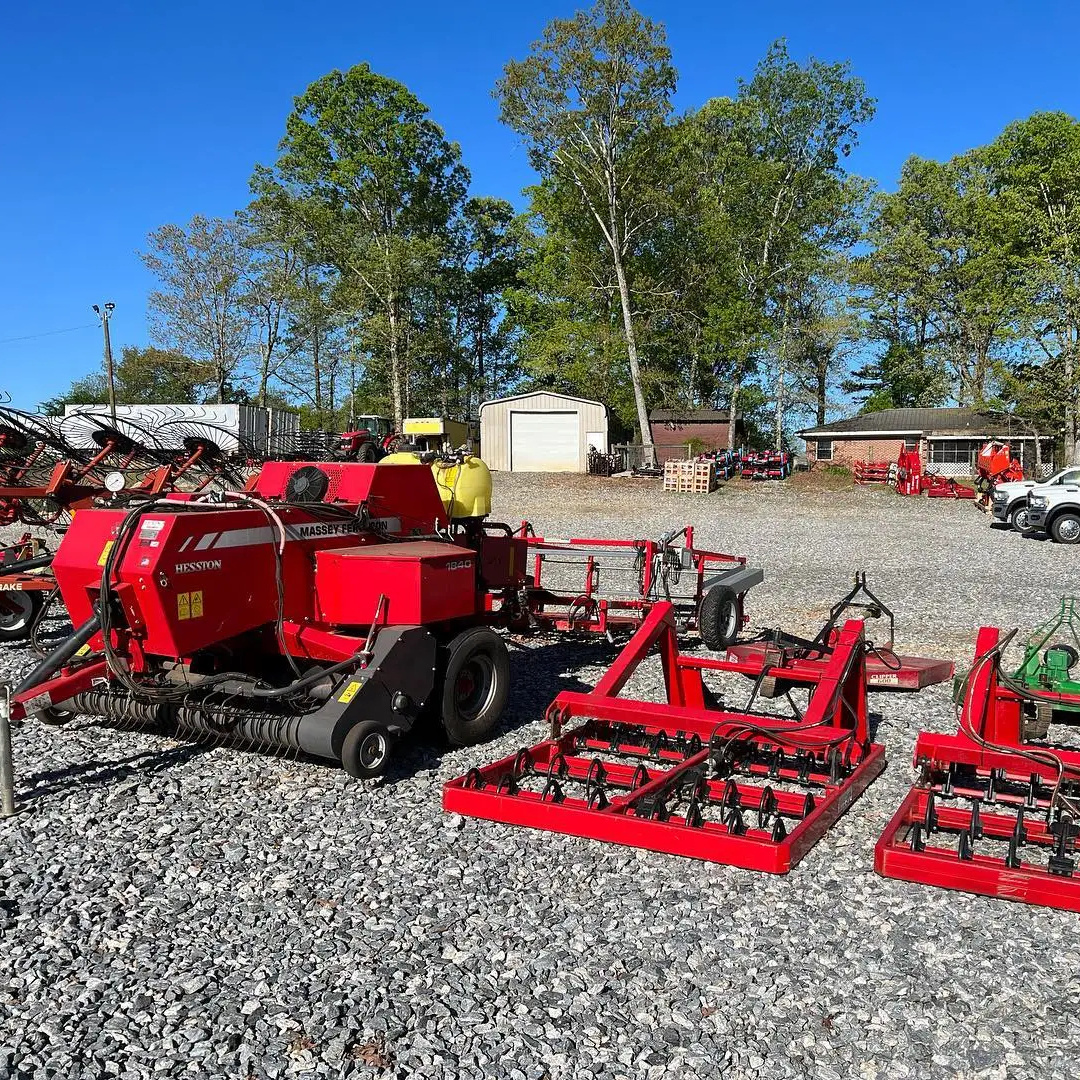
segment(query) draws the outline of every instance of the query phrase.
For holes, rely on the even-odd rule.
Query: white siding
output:
[[[555,393],[540,391],[484,402],[480,410],[481,440],[481,453],[486,464],[494,471],[508,471],[521,468],[521,462],[513,462],[512,443],[513,416],[525,413],[537,414],[528,421],[518,420],[519,433],[526,424],[536,437],[545,424],[544,413],[551,416],[549,436],[554,440],[571,441],[570,426],[566,418],[567,413],[576,414],[576,464],[570,465],[574,458],[572,447],[567,447],[563,466],[552,465],[552,470],[585,472],[587,468],[588,437],[602,434],[606,442],[608,429],[607,410],[601,403]],[[554,456],[554,449],[549,448],[546,452]],[[532,472],[535,464],[526,466]]]

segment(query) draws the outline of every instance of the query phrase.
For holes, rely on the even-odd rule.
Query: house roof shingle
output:
[[[1008,417],[994,416],[969,407],[946,407],[942,408],[912,408],[890,409],[867,413],[800,431],[799,436],[804,438],[830,435],[887,434],[965,434],[994,436],[1027,433],[1018,431],[1016,423],[1010,421]]]

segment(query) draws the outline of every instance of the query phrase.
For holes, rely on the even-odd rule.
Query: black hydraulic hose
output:
[[[100,614],[95,613],[36,667],[18,686],[15,691],[15,696],[25,693],[46,680],[67,663],[99,630],[101,626]]]
[[[319,669],[284,687],[268,689],[257,687],[252,688],[249,692],[251,696],[261,698],[278,698],[290,696],[305,689],[327,678],[357,666],[362,662],[361,656],[354,656],[323,669]]]
[[[32,570],[47,567],[52,563],[54,555],[51,551],[31,558],[8,564],[0,561],[0,575],[16,573],[22,573]]]

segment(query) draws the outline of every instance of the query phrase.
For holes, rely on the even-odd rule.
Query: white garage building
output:
[[[481,451],[483,459],[490,469],[498,471],[562,472],[586,472],[588,451],[591,445],[604,454],[608,452],[608,414],[605,405],[595,401],[546,391],[536,391],[483,402],[480,409]]]

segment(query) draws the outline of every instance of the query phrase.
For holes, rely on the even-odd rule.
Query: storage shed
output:
[[[602,453],[608,453],[608,415],[606,407],[599,402],[547,391],[536,391],[487,401],[480,408],[480,434],[483,459],[490,469],[497,471],[561,472],[586,472],[590,445]]]

